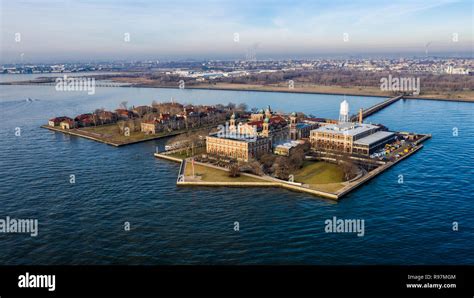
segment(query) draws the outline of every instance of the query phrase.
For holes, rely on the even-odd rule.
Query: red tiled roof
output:
[[[68,119],[64,119],[59,122],[66,122],[70,124],[68,125],[72,126],[74,123],[73,119],[66,117]]]
[[[168,120],[170,118],[170,114],[168,113],[162,113],[160,116],[161,119],[164,120]]]
[[[133,112],[128,110],[122,109],[116,109],[116,111],[115,109],[116,113],[120,115],[129,117],[129,116],[133,115]]]
[[[48,120],[50,121],[59,122],[69,120],[73,121],[72,120],[72,119],[68,117],[64,116],[60,116],[62,117],[56,117]]]
[[[102,118],[113,118],[114,114],[113,112],[107,111],[102,111],[99,113],[99,117]]]
[[[317,122],[326,122],[326,119],[324,118],[305,118],[304,120],[312,121]]]
[[[85,121],[86,119],[90,119],[92,118],[92,114],[82,114],[75,117],[76,122],[77,121]]]
[[[151,124],[155,124],[160,122],[161,121],[154,119],[156,120],[148,120],[142,122],[144,123]]]
[[[259,128],[263,127],[263,121],[251,121],[246,123],[251,126],[257,126],[255,127]]]
[[[278,115],[277,115],[270,117],[270,124],[273,124],[286,123],[286,120],[282,117]]]

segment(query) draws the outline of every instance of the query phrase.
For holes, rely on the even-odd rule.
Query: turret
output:
[[[233,127],[235,126],[235,119],[236,117],[234,112],[231,116],[230,121],[230,126]]]
[[[297,120],[297,114],[298,113],[295,112],[291,113],[290,118],[290,124],[296,124]]]
[[[269,118],[272,116],[272,112],[270,106],[268,104],[266,111],[265,110],[265,115],[268,119]]]
[[[297,131],[296,127],[297,121],[297,116],[296,112],[292,112],[290,116],[290,137],[292,140],[296,140],[297,138]]]
[[[269,128],[270,120],[268,116],[267,119],[266,117],[263,123],[263,129],[262,134],[264,137],[268,137],[269,135]]]

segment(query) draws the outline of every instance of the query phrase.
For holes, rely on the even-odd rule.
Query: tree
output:
[[[227,109],[231,110],[235,110],[236,106],[236,104],[231,102],[229,102],[227,106]]]
[[[141,131],[141,123],[142,123],[141,119],[135,119],[131,121],[135,122],[134,123],[135,132],[136,131]]]
[[[240,170],[242,172],[246,172],[261,176],[264,175],[263,168],[262,170],[262,165],[256,160],[251,160],[241,165]]]
[[[106,110],[103,108],[99,109],[96,109],[93,113],[92,118],[95,126],[99,125],[97,124],[102,124],[100,120],[100,114],[104,112]]]
[[[119,108],[127,110],[128,109],[127,106],[128,102],[126,101],[122,101],[119,106]]]
[[[260,161],[265,169],[267,170],[271,168],[275,161],[276,157],[272,154],[266,153],[260,157]]]
[[[349,154],[345,153],[344,153],[339,160],[341,165],[344,172],[344,177],[345,181],[347,181],[352,179],[357,175],[359,168],[355,165],[351,159]]]
[[[237,106],[237,110],[242,112],[246,112],[248,108],[247,104],[243,103],[241,103]]]
[[[254,160],[250,162],[249,163],[249,164],[251,171],[253,174],[261,176],[265,174],[264,173],[262,167],[262,166],[258,161]]]
[[[135,131],[135,124],[134,120],[129,120],[128,119],[127,124],[126,126],[130,129],[130,133],[131,132]]]
[[[280,156],[276,158],[274,166],[275,170],[274,171],[275,176],[280,179],[286,180],[289,178],[290,172],[290,163],[288,158],[286,157]]]
[[[191,156],[194,155],[195,151],[196,148],[201,146],[203,142],[203,140],[208,133],[208,131],[204,129],[201,130],[192,132],[187,132],[174,137],[168,140],[167,143],[169,145],[179,142],[183,149],[185,149],[187,153],[187,156]]]
[[[240,175],[240,171],[239,167],[237,163],[232,163],[229,168],[229,177],[234,177],[232,178],[239,177]]]
[[[293,149],[289,158],[290,166],[291,170],[296,170],[302,167],[305,159],[305,153],[303,148],[301,147],[297,147]]]
[[[117,124],[119,128],[119,133],[122,134],[124,133],[125,125],[125,121],[121,121],[123,120],[119,121],[118,120]]]

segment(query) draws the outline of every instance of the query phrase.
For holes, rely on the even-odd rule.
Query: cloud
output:
[[[470,24],[472,4],[468,1],[392,1],[384,3],[380,1],[358,1],[350,3],[339,1],[258,1],[250,0],[228,1],[207,0],[159,1],[132,0],[104,1],[83,0],[79,1],[28,0],[24,1],[3,1],[1,10],[2,22],[1,51],[16,56],[22,50],[26,56],[43,55],[84,55],[88,57],[103,56],[107,57],[151,55],[162,56],[178,54],[193,56],[215,53],[244,55],[245,51],[255,43],[259,43],[259,53],[306,51],[310,52],[338,50],[347,52],[367,46],[374,49],[415,46],[415,42],[427,39],[435,41],[442,38],[441,33],[459,32],[463,41],[472,41],[472,30]],[[14,32],[22,32],[23,41],[19,44],[13,41]],[[342,43],[342,35],[345,31],[350,34],[350,43]],[[127,44],[123,41],[124,33],[131,33],[131,42]],[[233,35],[236,31],[240,36],[240,43],[233,42]]]

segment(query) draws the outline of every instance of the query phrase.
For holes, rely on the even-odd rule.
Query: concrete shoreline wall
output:
[[[315,190],[294,185],[284,183],[272,182],[201,182],[203,181],[196,182],[185,181],[183,182],[177,182],[177,186],[197,186],[220,187],[278,187],[283,188],[294,191],[308,193],[321,197],[336,200],[340,199],[338,195]]]
[[[381,166],[368,173],[367,175],[362,177],[359,181],[354,181],[354,184],[351,184],[345,187],[338,192],[337,193],[338,196],[341,197],[349,193],[360,186],[369,181],[373,178],[377,176],[387,170],[401,161],[415,153],[422,148],[423,148],[423,145],[419,145],[418,147],[414,147],[416,148],[408,154],[398,159],[394,162],[389,162],[384,165]]]
[[[167,154],[155,153],[154,154],[155,157],[164,159],[179,163],[180,163],[184,160],[181,159],[166,155]]]

